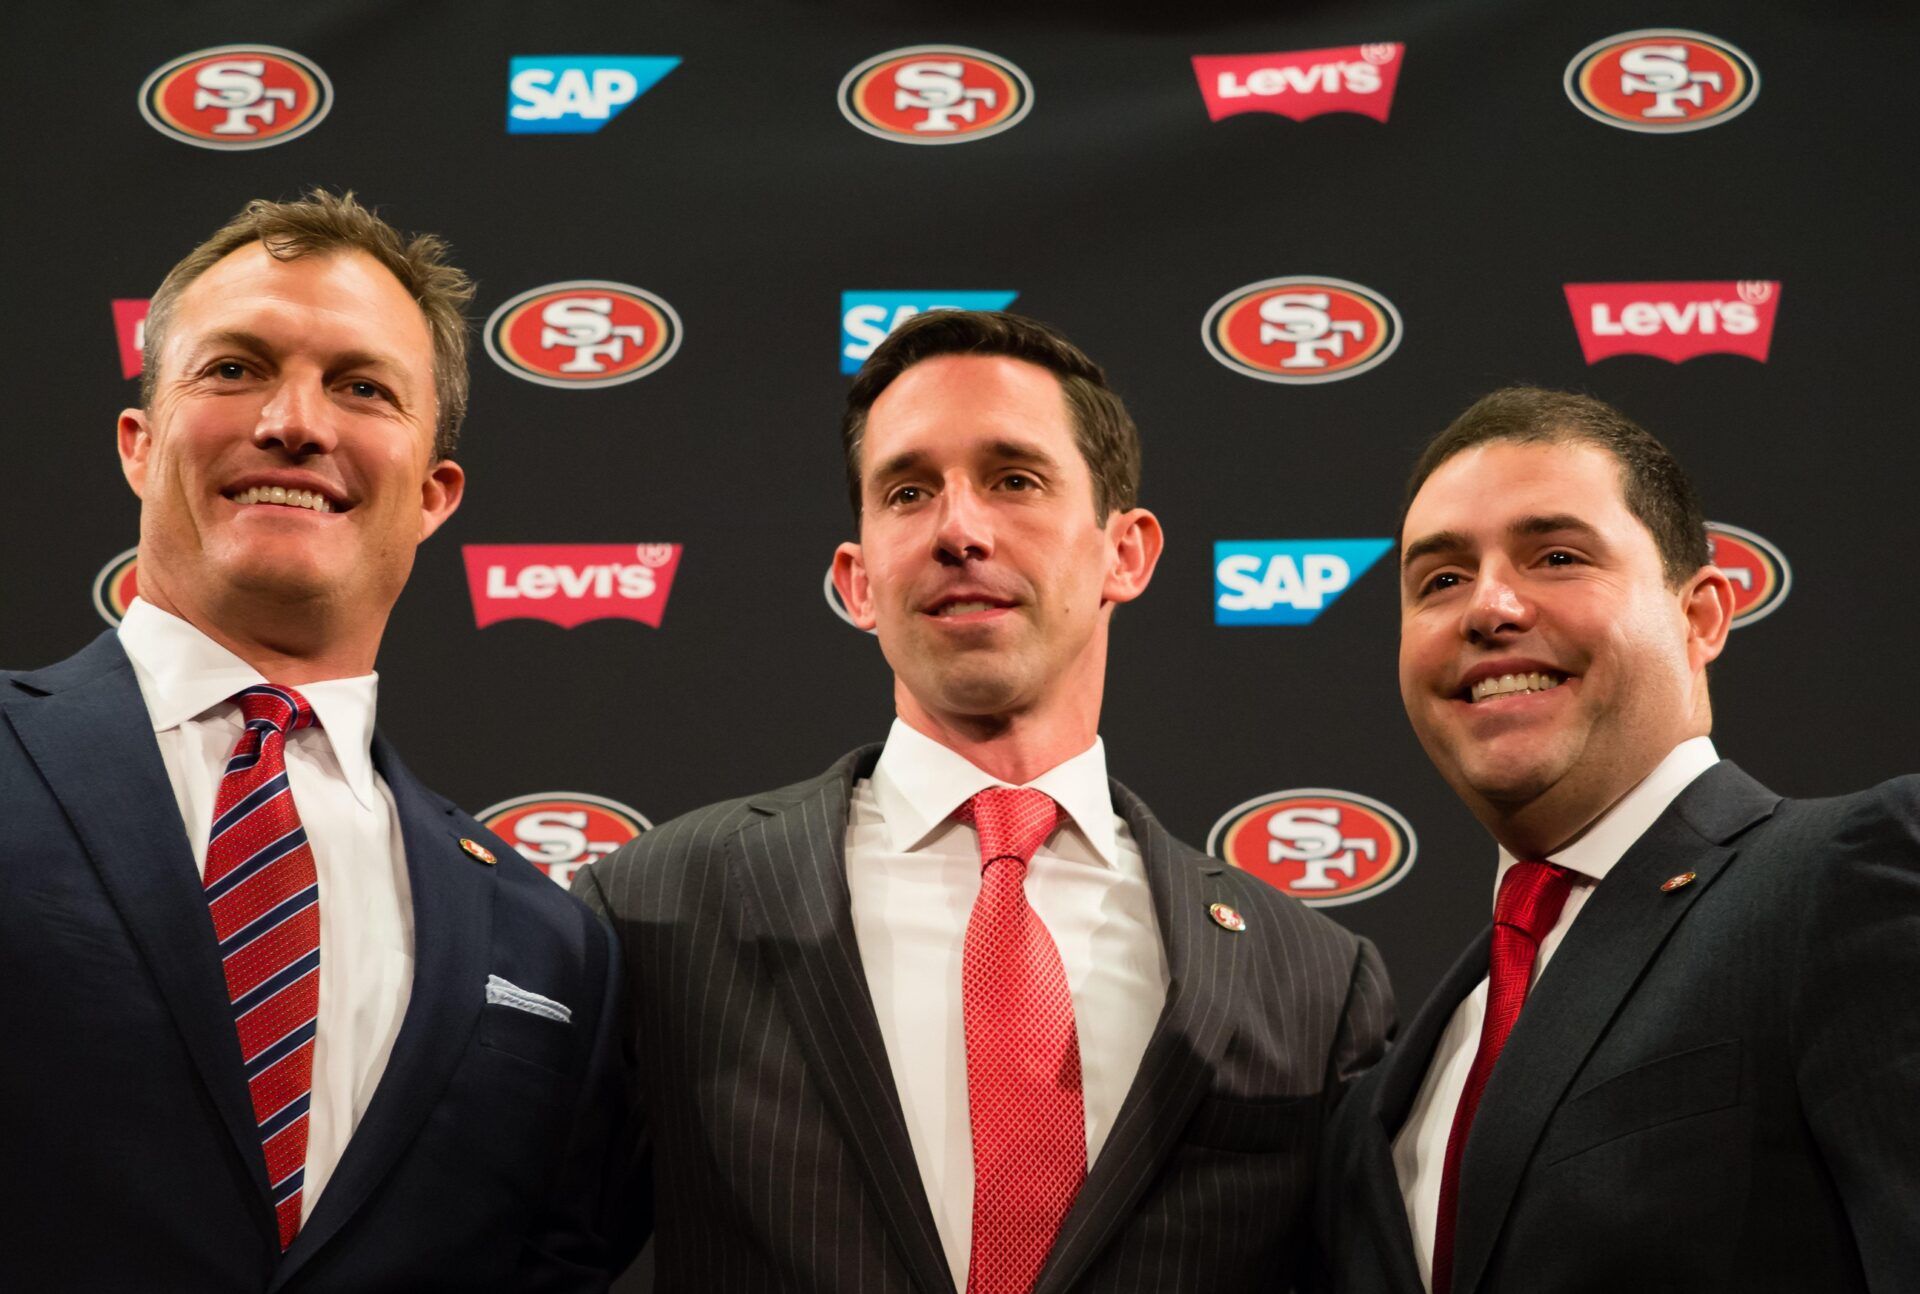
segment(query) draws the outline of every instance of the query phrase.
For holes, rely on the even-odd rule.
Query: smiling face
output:
[[[189,285],[178,298],[149,407],[121,414],[119,440],[123,470],[141,502],[141,593],[159,606],[198,623],[219,625],[241,605],[324,606],[376,637],[411,568],[414,550],[458,505],[463,479],[455,463],[432,458],[435,411],[432,340],[420,309],[393,275],[363,252],[317,253],[279,262],[256,241],[226,256]]]
[[[954,354],[923,360],[894,380],[871,406],[861,450],[862,539],[835,554],[834,580],[856,623],[875,630],[897,680],[896,697],[903,716],[924,730],[1049,710],[1097,719],[1111,606],[1144,590],[1160,547],[1157,524],[1144,509],[1113,510],[1102,523],[1095,516],[1091,473],[1077,446],[1058,379],[1037,365],[1002,356]]]
[[[1400,685],[1408,716],[1431,760],[1470,807],[1515,852],[1538,857],[1562,846],[1647,775],[1678,743],[1711,727],[1704,670],[1724,645],[1731,609],[1731,586],[1718,570],[1705,566],[1677,588],[1668,585],[1652,535],[1626,507],[1616,460],[1593,444],[1491,442],[1462,452],[1435,469],[1416,494],[1403,525]]]

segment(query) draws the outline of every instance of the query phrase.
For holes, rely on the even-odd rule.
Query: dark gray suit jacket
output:
[[[843,851],[851,788],[876,762],[879,746],[854,752],[820,777],[762,796],[715,805],[653,830],[580,875],[575,890],[614,921],[631,981],[632,1032],[645,1109],[633,1139],[640,1222],[655,1227],[658,1288],[667,1291],[791,1290],[952,1294],[953,1287],[917,1167],[853,933]],[[1167,1002],[1113,1130],[1060,1233],[1036,1292],[1280,1289],[1310,1243],[1306,1212],[1321,1129],[1338,1091],[1381,1052],[1391,1021],[1390,991],[1371,946],[1254,878],[1179,844],[1117,783],[1112,798],[1142,850],[1171,975]],[[1210,903],[1226,902],[1246,915],[1247,930],[1234,934],[1209,919]]]
[[[1803,1294],[1920,1289],[1920,795],[1920,778],[1903,778],[1855,795],[1822,801],[1784,801],[1725,761],[1689,785],[1598,886],[1533,989],[1486,1088],[1463,1159],[1453,1285],[1456,1294],[1680,1291]],[[1335,1122],[1319,1214],[1341,1294],[1419,1294],[1421,1287],[1390,1153],[1449,1017],[1486,971],[1489,937],[1485,932],[1457,963],[1388,1058],[1357,1086]],[[1696,880],[1663,893],[1662,882],[1690,871]]]

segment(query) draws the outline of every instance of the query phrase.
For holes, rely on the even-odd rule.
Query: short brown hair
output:
[[[1400,531],[1403,540],[1405,518],[1417,493],[1434,471],[1459,453],[1491,442],[1591,444],[1609,453],[1619,466],[1624,503],[1653,537],[1669,587],[1677,587],[1713,558],[1699,497],[1680,465],[1664,444],[1613,406],[1590,396],[1529,386],[1513,386],[1492,392],[1472,405],[1424,448],[1411,474],[1402,505]]]
[[[934,310],[904,321],[878,346],[856,375],[848,395],[842,426],[847,482],[856,524],[862,515],[861,449],[870,407],[893,381],[915,364],[941,355],[964,354],[1011,357],[1044,368],[1057,378],[1073,420],[1076,443],[1091,472],[1096,520],[1104,522],[1111,509],[1131,509],[1137,502],[1141,469],[1139,432],[1118,395],[1109,386],[1103,369],[1057,331],[1033,319],[1003,312]]]
[[[351,190],[337,196],[317,188],[295,203],[253,199],[240,213],[173,267],[152,297],[145,327],[141,395],[143,407],[150,408],[158,379],[158,360],[179,296],[196,279],[229,254],[258,241],[271,256],[285,262],[305,255],[355,251],[365,252],[390,271],[419,306],[431,333],[434,356],[433,384],[436,401],[434,456],[444,459],[453,453],[468,401],[467,330],[464,308],[475,294],[471,278],[447,261],[448,245],[434,234],[418,234],[409,239],[356,200]]]

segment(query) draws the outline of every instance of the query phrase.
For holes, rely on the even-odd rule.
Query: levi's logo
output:
[[[585,622],[606,618],[626,618],[656,627],[660,626],[683,545],[653,543],[634,545],[465,545],[463,551],[478,629],[503,620],[523,618],[547,621],[569,629]]]
[[[1331,112],[1354,112],[1385,123],[1389,113],[1405,46],[1397,43],[1377,43],[1325,49],[1255,55],[1193,56],[1193,66],[1211,121],[1246,112],[1268,112],[1299,121]]]
[[[1676,363],[1712,352],[1739,355],[1764,363],[1768,357],[1781,288],[1779,281],[1752,280],[1733,282],[1682,282],[1566,284],[1564,290],[1588,364],[1617,355],[1644,354]]]
[[[143,367],[144,331],[149,309],[149,299],[115,299],[111,302],[123,378],[132,378],[140,375]]]

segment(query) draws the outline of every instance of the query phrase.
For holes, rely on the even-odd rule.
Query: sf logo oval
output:
[[[1385,297],[1361,285],[1330,277],[1290,276],[1252,283],[1228,293],[1210,308],[1202,324],[1203,341],[1214,358],[1233,371],[1264,381],[1286,384],[1313,384],[1342,380],[1370,370],[1386,360],[1399,346],[1403,327],[1397,310]]]
[[[1791,569],[1782,551],[1769,541],[1750,531],[1726,524],[1709,522],[1707,527],[1712,550],[1713,564],[1721,569],[1732,581],[1734,597],[1732,628],[1743,627],[1769,615],[1783,603],[1792,585]]]
[[[872,135],[899,143],[942,144],[972,141],[1005,131],[1026,117],[1032,106],[1033,89],[1026,75],[1015,65],[985,51],[959,46],[928,45],[895,49],[864,61],[847,74],[839,88],[839,108],[852,124]]]
[[[1564,73],[1565,90],[1574,105],[1587,115],[1614,127],[1646,133],[1680,133],[1723,124],[1751,106],[1759,89],[1759,74],[1751,59],[1733,45],[1702,33],[1680,29],[1648,29],[1624,33],[1592,44],[1575,56]]]
[[[233,151],[257,149],[284,143],[312,130],[332,107],[333,91],[326,74],[312,61],[287,49],[263,45],[231,45],[200,50],[173,60],[151,73],[140,88],[138,101],[141,114],[157,131],[196,147]]]
[[[486,323],[483,340],[488,353],[502,368],[526,380],[559,388],[596,388],[631,382],[658,370],[672,358],[682,342],[682,327],[678,315],[662,297],[630,285],[601,280],[577,280],[546,285],[520,293],[495,310]]]
[[[1408,872],[1416,855],[1416,839],[1408,821],[1394,809],[1367,796],[1323,788],[1296,788],[1254,798],[1228,811],[1210,830],[1207,851],[1311,906],[1336,906],[1372,897],[1397,883]]]
[[[649,820],[628,806],[607,798],[572,792],[549,792],[517,797],[494,805],[475,815],[478,820],[561,886],[568,886],[579,868],[606,855],[651,828]]]
[[[125,615],[128,607],[138,592],[137,546],[116,555],[98,573],[92,585],[93,604],[98,612],[109,625],[118,626]]]

